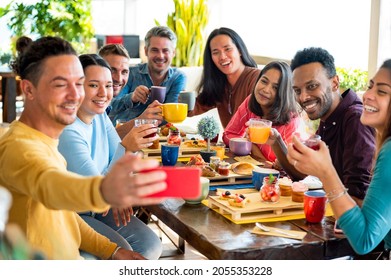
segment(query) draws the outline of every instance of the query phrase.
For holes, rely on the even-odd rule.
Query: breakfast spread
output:
[[[190,148],[205,148],[207,147],[207,143],[206,140],[187,140],[183,142],[183,145]]]

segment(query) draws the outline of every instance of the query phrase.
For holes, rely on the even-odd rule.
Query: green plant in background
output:
[[[173,30],[176,33],[178,40],[177,39],[176,55],[171,63],[176,67],[187,66],[199,66],[203,65],[203,54],[206,41],[204,33],[205,28],[208,22],[209,13],[207,5],[207,0],[173,0],[175,5],[175,11],[171,13],[167,16],[167,26]],[[161,25],[156,19],[155,21],[156,25]]]
[[[0,18],[7,15],[11,16],[7,24],[15,37],[36,35],[45,36],[58,36],[70,42],[76,49],[80,53],[87,51],[90,46],[90,42],[94,35],[91,11],[91,0],[59,0],[55,1],[41,0],[34,4],[24,4],[22,0],[18,2],[12,0],[4,7],[0,7]],[[15,46],[11,47],[15,52]]]
[[[346,68],[337,67],[336,69],[339,77],[340,82],[341,94],[343,89],[344,90],[345,90],[350,88],[357,92],[364,91],[366,88],[368,84],[368,73],[369,72],[358,69]]]

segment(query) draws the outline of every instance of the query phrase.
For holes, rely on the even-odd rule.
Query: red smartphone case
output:
[[[165,197],[193,199],[198,198],[201,194],[201,182],[200,184],[201,171],[199,168],[181,167],[173,167],[163,166],[155,169],[143,171],[141,172],[149,172],[157,170],[162,170],[166,172],[167,176],[166,180],[167,188],[163,191],[149,196],[151,197]]]

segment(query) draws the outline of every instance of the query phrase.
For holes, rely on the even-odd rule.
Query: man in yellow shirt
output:
[[[84,76],[82,67],[75,51],[69,43],[59,38],[43,37],[32,43],[19,55],[13,66],[14,70],[21,78],[21,88],[25,98],[24,110],[19,120],[13,122],[8,131],[0,140],[0,184],[11,192],[13,200],[9,215],[9,222],[18,224],[32,246],[42,251],[48,259],[80,259],[79,249],[103,259],[145,259],[137,253],[121,248],[89,227],[76,213],[86,211],[103,212],[111,206],[123,208],[133,205],[144,205],[160,203],[162,198],[149,198],[148,195],[165,190],[165,172],[151,172],[147,174],[134,174],[142,170],[157,167],[158,161],[142,160],[139,156],[127,154],[117,162],[106,176],[85,177],[66,171],[66,161],[57,150],[58,138],[66,125],[73,123],[76,118],[76,113],[84,97]]]

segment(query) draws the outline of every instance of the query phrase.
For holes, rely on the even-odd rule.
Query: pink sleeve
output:
[[[223,134],[223,140],[226,145],[229,146],[229,139],[234,138],[239,138],[243,137],[245,133],[246,127],[245,123],[251,118],[251,113],[248,109],[248,102],[249,98],[246,98],[246,99],[239,107],[236,113],[235,113],[230,121],[226,127]]]

